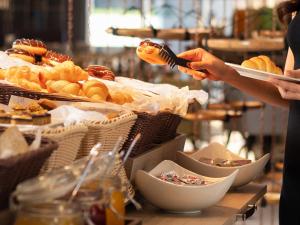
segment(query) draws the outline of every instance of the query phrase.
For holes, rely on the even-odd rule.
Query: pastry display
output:
[[[36,59],[35,61],[35,56],[31,53],[22,49],[12,48],[8,49],[5,52],[10,56],[22,59],[23,60],[31,63],[35,63]]]
[[[92,76],[103,79],[108,80],[114,81],[115,80],[115,76],[113,72],[107,67],[98,65],[89,65],[85,70],[87,71],[90,76]]]
[[[91,99],[98,101],[106,101],[109,95],[109,92],[107,87],[106,86],[106,85],[99,81],[94,80],[90,80],[83,83],[82,88],[82,90],[85,96]]]
[[[260,55],[262,56],[254,57],[253,57],[247,60],[243,61],[241,65],[244,67],[263,71],[276,74],[281,75],[283,74],[282,70],[277,66],[275,64],[268,56]]]
[[[164,65],[166,64],[166,61],[161,57],[159,53],[162,46],[158,44],[154,43],[149,40],[145,40],[141,42],[136,51],[136,53],[138,56],[138,57],[147,62],[151,64],[155,64]]]
[[[199,161],[204,163],[221,167],[233,167],[242,166],[248,164],[249,164],[253,161],[249,160],[230,160],[218,158],[214,159],[202,157],[199,160]]]
[[[27,39],[24,38],[20,39],[16,39],[13,43],[13,48],[16,49],[20,49],[28,52],[34,55],[42,56],[43,55],[47,52],[47,48],[45,44],[41,41],[32,39]]]
[[[42,62],[48,65],[54,66],[60,64],[58,63],[62,63],[66,61],[72,61],[72,58],[70,56],[66,55],[53,51],[50,50],[46,52],[44,56],[43,54],[42,61]]]
[[[164,181],[180,185],[205,185],[211,183],[203,179],[193,175],[186,175],[180,176],[174,171],[167,171],[169,172],[164,172],[159,175],[158,178]]]
[[[38,101],[33,101],[27,104],[14,104],[11,106],[11,110],[7,112],[5,111],[0,112],[0,123],[9,124],[16,124],[37,125],[43,125],[51,123],[51,115],[49,114],[47,109],[43,108],[41,104],[40,105]]]
[[[81,85],[78,83],[73,83],[66,80],[49,80],[46,82],[46,86],[49,93],[61,93],[75,95],[79,95],[79,91],[81,90]]]

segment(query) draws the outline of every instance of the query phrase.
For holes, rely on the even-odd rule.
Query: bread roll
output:
[[[99,81],[93,80],[89,80],[82,84],[82,90],[85,96],[94,100],[99,101],[106,101],[107,98],[109,94],[108,89],[105,84]]]
[[[61,93],[74,95],[78,95],[81,88],[81,87],[79,83],[73,83],[65,80],[61,80],[57,81],[50,80],[46,82],[47,89],[49,92],[50,93]]]
[[[117,91],[110,91],[110,101],[117,104],[122,105],[126,103],[131,103],[133,100],[132,96],[128,93],[124,91],[125,92]]]

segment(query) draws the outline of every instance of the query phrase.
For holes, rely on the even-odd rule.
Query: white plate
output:
[[[138,170],[135,177],[135,182],[141,194],[151,203],[157,207],[171,212],[184,213],[198,212],[202,209],[212,206],[222,199],[229,189],[236,177],[238,170],[236,170],[227,176],[219,178],[204,177],[204,176],[194,173],[184,168],[169,160],[164,160],[148,173],[142,170]],[[186,185],[178,185],[164,181],[157,177],[162,173],[168,171],[174,171],[181,176],[184,174],[194,175],[205,179],[206,180],[214,182],[206,185],[196,185],[192,186]]]
[[[285,81],[296,83],[300,83],[300,79],[292,78],[286,76],[262,71],[258,70],[252,69],[247,68],[240,65],[229,63],[227,63],[225,64],[233,68],[238,71],[240,75],[254,79],[266,81],[270,78],[273,78]]]
[[[214,177],[222,177],[227,176],[233,172],[237,169],[240,169],[232,185],[234,187],[239,187],[247,184],[257,177],[261,174],[264,168],[270,157],[270,153],[265,155],[256,161],[251,163],[240,166],[234,167],[221,167],[204,163],[198,160],[202,157],[215,159],[216,158],[222,158],[230,160],[238,160],[245,159],[235,154],[230,151],[224,146],[218,143],[211,143],[206,147],[192,154],[188,155],[182,152],[177,152],[177,162],[182,166],[193,172],[201,174],[205,176]]]

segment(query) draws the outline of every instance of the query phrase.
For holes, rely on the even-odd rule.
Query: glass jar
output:
[[[80,190],[75,199],[84,207],[85,215],[88,215],[92,222],[96,225],[124,225],[125,210],[124,197],[122,190],[122,184],[120,178],[116,176],[117,177],[105,177],[100,179],[100,181],[95,179],[84,185]]]
[[[50,203],[30,203],[24,204],[19,207],[14,225],[84,225],[83,217],[81,209],[78,205],[73,203],[71,204],[64,202],[59,201],[55,201]]]

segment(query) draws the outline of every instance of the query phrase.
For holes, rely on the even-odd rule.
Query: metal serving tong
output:
[[[177,56],[166,44],[163,44],[159,52],[159,54],[167,63],[172,69],[173,67],[174,69],[175,65],[184,67],[189,68],[188,63],[192,62],[191,61],[178,57]],[[203,73],[207,73],[208,71],[205,69],[199,69],[201,70],[196,70]]]

